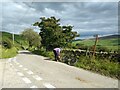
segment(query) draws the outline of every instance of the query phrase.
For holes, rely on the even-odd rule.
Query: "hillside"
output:
[[[99,38],[101,39],[111,39],[116,38],[120,38],[120,35],[108,35],[110,36],[105,36]]]
[[[16,46],[18,48],[27,48],[28,47],[28,43],[24,38],[17,34],[14,34],[14,46]],[[12,34],[8,32],[2,32],[2,40],[6,39],[6,38],[10,40],[12,42],[13,42],[12,38]]]
[[[106,47],[111,50],[118,50],[118,49],[120,38],[119,39],[120,35],[111,35],[109,36],[99,37],[97,44],[97,46],[101,46]],[[93,40],[93,38],[91,39],[85,39],[81,41],[82,40],[79,40],[73,41],[74,46],[76,44],[78,44],[90,47],[94,45],[95,41],[95,37]]]

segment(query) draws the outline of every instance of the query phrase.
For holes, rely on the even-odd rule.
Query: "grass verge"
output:
[[[17,55],[17,49],[14,47],[10,48],[12,49],[8,49],[1,47],[0,48],[0,53],[1,51],[0,58],[9,58],[13,57]]]
[[[120,64],[117,62],[111,62],[108,60],[97,60],[93,59],[89,60],[91,59],[85,57],[81,57],[77,63],[76,62],[75,66],[81,68],[95,72],[99,73],[106,76],[111,76],[109,77],[120,79],[120,68],[119,70]]]
[[[48,57],[53,60],[54,59],[54,55],[52,51],[47,51],[47,53],[45,49],[41,49],[39,50],[35,50],[31,52],[38,55],[41,55],[45,57]]]

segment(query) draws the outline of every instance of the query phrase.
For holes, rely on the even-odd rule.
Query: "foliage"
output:
[[[73,26],[67,25],[69,26],[62,26],[59,24],[60,20],[61,19],[56,19],[55,17],[45,18],[46,17],[41,17],[40,20],[41,20],[40,22],[36,22],[32,25],[37,26],[40,28],[40,33],[39,33],[42,39],[42,43],[44,47],[45,46],[47,50],[52,49],[55,47],[61,47],[65,46],[63,47],[67,46],[67,43],[72,41],[77,35],[77,32],[73,32],[72,30]]]
[[[91,60],[87,57],[81,56],[83,57],[80,57],[78,62],[77,62],[75,66],[77,67],[84,68],[84,69],[93,71],[101,74],[104,75],[117,78],[120,79],[120,74],[119,76],[120,72],[120,71],[118,67],[120,67],[120,64],[118,63],[108,61],[110,60],[103,59],[105,60],[95,59],[91,59]]]
[[[110,51],[107,47],[99,46],[98,45],[97,50],[98,52],[102,52],[100,51],[105,52],[109,52]]]
[[[34,32],[33,29],[29,28],[28,28],[24,30],[21,35],[23,37],[28,41],[29,45],[29,47],[36,46],[34,47],[39,47],[41,44],[41,37],[36,33],[38,32]]]
[[[13,45],[11,41],[9,40],[11,39],[5,38],[6,39],[2,40],[2,44],[5,48],[9,49],[12,48]]]
[[[44,57],[49,57],[50,59],[54,59],[54,55],[52,51],[49,51],[45,52],[47,51],[43,48],[42,48],[38,50],[33,50],[32,53],[39,55],[46,56]]]
[[[3,54],[0,54],[0,58],[8,58],[13,57],[17,55],[17,49],[14,47],[13,47],[9,49],[3,48],[5,47],[0,46],[0,52]]]

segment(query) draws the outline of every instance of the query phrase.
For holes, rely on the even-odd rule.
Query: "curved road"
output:
[[[16,57],[8,59],[0,59],[0,88],[118,88],[118,80],[107,77],[88,71],[78,68],[71,66],[69,66],[63,63],[52,61],[42,56],[34,55],[27,51],[19,51],[19,53]]]

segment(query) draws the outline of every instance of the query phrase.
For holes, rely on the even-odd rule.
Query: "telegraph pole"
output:
[[[14,44],[14,26],[13,28],[12,38],[13,40],[13,46]]]
[[[96,37],[94,46],[93,51],[93,58],[95,55],[96,47],[98,39],[98,34],[96,34],[95,37]]]

